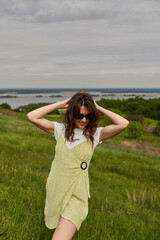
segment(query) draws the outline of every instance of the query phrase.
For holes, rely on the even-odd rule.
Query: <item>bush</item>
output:
[[[127,113],[127,119],[133,121],[137,121],[141,123],[143,126],[144,121],[144,117],[141,111],[139,110],[133,110]]]
[[[6,103],[2,103],[0,106],[5,109],[11,109],[10,105]]]
[[[12,111],[16,112],[23,112],[18,108],[17,108]]]
[[[136,98],[122,99],[123,100],[115,99],[106,99],[102,98],[100,101],[96,101],[98,105],[99,105],[105,108],[106,109],[111,108],[118,109],[122,112],[125,113],[139,110],[137,111],[140,113],[145,117],[150,118],[155,120],[159,120],[160,118],[160,98],[158,99],[144,99],[138,96],[134,97]],[[135,121],[135,120],[130,119],[130,120]]]
[[[49,103],[45,104],[47,103],[30,103],[32,104],[28,104],[26,107],[26,113],[30,113],[29,112],[44,106],[49,105]],[[49,113],[48,114],[48,115],[52,114],[59,115],[59,111],[57,109],[53,111]]]
[[[134,121],[130,121],[130,123],[127,130],[128,130],[128,137],[131,138],[132,138],[140,140],[143,134],[143,128],[140,122]]]

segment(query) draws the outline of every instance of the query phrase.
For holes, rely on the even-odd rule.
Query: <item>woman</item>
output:
[[[88,212],[88,199],[90,197],[88,169],[94,150],[94,148],[104,140],[112,137],[118,134],[129,126],[129,121],[117,114],[97,105],[90,95],[91,94],[78,92],[72,98],[42,107],[28,113],[27,116],[30,121],[37,126],[48,133],[53,134],[57,142],[55,149],[56,150],[55,155],[47,181],[46,186],[45,218],[45,224],[50,229],[55,229],[52,240],[71,240],[76,230],[79,230],[81,224],[87,216]],[[60,123],[47,120],[42,117],[58,108],[66,108],[64,123]],[[99,112],[105,115],[115,123],[105,127],[98,127],[100,116]]]

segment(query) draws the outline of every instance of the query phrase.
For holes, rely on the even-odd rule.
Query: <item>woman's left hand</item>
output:
[[[99,105],[94,101],[95,106],[97,109],[98,111],[99,109]]]

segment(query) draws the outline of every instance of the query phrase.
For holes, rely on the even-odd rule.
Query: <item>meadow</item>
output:
[[[73,240],[160,240],[160,146],[160,137],[145,132],[141,141],[128,138],[127,129],[111,139],[107,139],[96,147],[94,153],[89,169],[91,199],[89,199],[89,212],[79,231],[75,233]],[[46,181],[55,153],[54,149],[56,142],[53,136],[39,129],[27,119],[26,113],[20,113],[5,109],[0,109],[0,207],[0,239],[7,240],[50,240],[54,232],[45,227],[44,220],[45,187]],[[48,115],[47,119],[61,122],[61,115]]]

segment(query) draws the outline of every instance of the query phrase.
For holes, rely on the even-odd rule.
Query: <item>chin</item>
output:
[[[86,123],[83,127],[82,125],[78,123],[77,126],[77,127],[82,129],[86,127],[87,124]]]
[[[85,126],[79,126],[77,127],[83,129]]]

